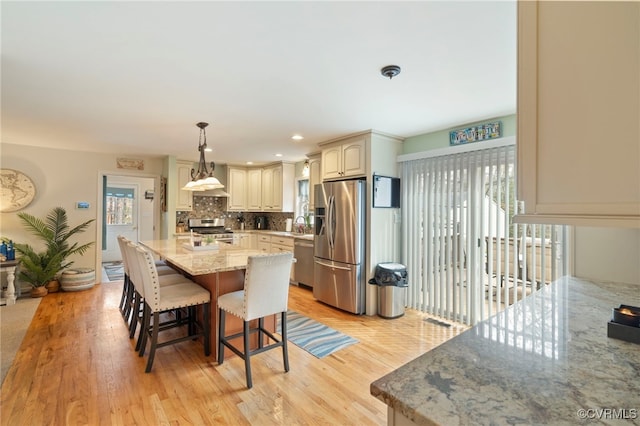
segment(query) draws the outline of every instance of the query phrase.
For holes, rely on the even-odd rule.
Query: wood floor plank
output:
[[[118,310],[122,283],[103,283],[83,292],[50,294],[42,300],[1,389],[0,419],[2,425],[80,425],[91,424],[118,425],[145,424],[196,425],[220,424],[239,425],[385,425],[387,420],[386,406],[369,394],[370,383],[465,330],[462,326],[445,327],[425,321],[426,315],[410,310],[401,318],[389,320],[378,317],[356,316],[317,302],[308,289],[291,286],[289,308],[357,339],[357,343],[319,360],[292,343],[288,344],[291,372],[284,372],[281,350],[268,351],[252,358],[254,388],[246,389],[244,362],[236,356],[218,365],[213,356],[205,357],[201,341],[190,341],[158,349],[151,374],[144,374],[148,353],[140,359],[134,351],[135,339],[129,339],[127,327]]]

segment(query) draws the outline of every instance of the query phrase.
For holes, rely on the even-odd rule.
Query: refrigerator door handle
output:
[[[317,260],[314,262],[319,265],[331,268],[338,269],[342,270],[351,271],[351,268],[347,267],[342,267],[325,263]]]
[[[327,218],[328,225],[327,228],[327,235],[330,248],[334,250],[335,242],[335,237],[334,233],[335,229],[335,218],[334,220],[335,212],[335,198],[332,194],[329,198],[329,202]]]

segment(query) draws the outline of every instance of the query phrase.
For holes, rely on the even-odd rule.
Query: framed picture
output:
[[[144,160],[139,159],[121,158],[116,158],[117,168],[122,169],[140,170],[140,171],[144,170]]]
[[[450,131],[450,146],[459,145],[468,143],[494,139],[498,138],[502,136],[502,123],[499,121],[495,122],[487,123],[471,127]]]

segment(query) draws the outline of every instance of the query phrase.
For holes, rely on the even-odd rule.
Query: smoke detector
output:
[[[385,77],[389,77],[387,78],[391,79],[396,76],[400,73],[401,69],[399,66],[395,65],[389,65],[387,66],[386,66],[381,69],[381,74]]]

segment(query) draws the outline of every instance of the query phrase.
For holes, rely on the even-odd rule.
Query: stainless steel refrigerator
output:
[[[315,190],[314,283],[313,294],[316,299],[330,305],[355,314],[365,313],[365,279],[363,272],[365,265],[365,180],[350,180],[346,181],[329,182],[316,185]]]

